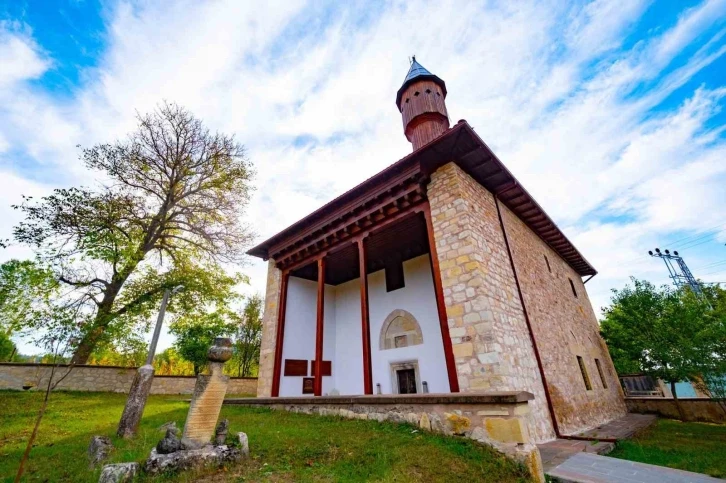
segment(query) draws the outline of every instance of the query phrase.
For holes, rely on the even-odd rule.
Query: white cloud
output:
[[[690,92],[679,106],[654,113],[654,107],[723,55],[722,32],[712,33],[724,19],[725,0],[707,1],[683,12],[674,24],[647,33],[627,51],[621,48],[645,11],[658,8],[657,2],[640,1],[572,3],[540,2],[391,1],[374,10],[365,2],[333,6],[299,1],[260,5],[247,2],[118,3],[108,16],[108,45],[96,67],[83,73],[86,83],[62,103],[24,80],[36,78],[62,59],[50,59],[32,40],[32,32],[0,24],[0,55],[14,60],[0,69],[0,84],[13,85],[0,94],[0,163],[15,163],[8,153],[22,151],[34,162],[33,176],[63,184],[87,182],[89,176],[78,163],[76,146],[116,139],[132,128],[135,111],[146,112],[162,99],[180,102],[214,128],[233,133],[246,145],[258,172],[257,191],[246,217],[262,238],[268,237],[410,152],[394,100],[412,54],[448,83],[447,105],[453,122],[465,117],[602,273],[588,285],[596,309],[607,302],[607,288],[622,285],[629,273],[656,278],[663,272],[641,253],[674,230],[701,230],[718,223],[719,212],[709,207],[723,201],[723,141],[707,124],[723,102],[723,91],[703,88]],[[252,276],[252,290],[264,291],[266,264],[257,261],[245,270]],[[646,85],[642,95],[632,95],[633,90]],[[25,166],[12,166],[15,173],[24,173]]]
[[[49,66],[49,62],[40,55],[39,49],[33,40],[30,32],[14,22],[0,21],[0,60],[0,88],[6,88],[11,84],[30,79],[38,78]]]

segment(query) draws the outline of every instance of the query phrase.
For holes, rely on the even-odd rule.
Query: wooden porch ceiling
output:
[[[367,260],[366,273],[370,274],[384,268],[387,261],[392,260],[406,261],[429,252],[425,220],[422,214],[412,212],[410,215],[375,232],[365,239],[365,245],[368,255]],[[357,247],[355,243],[348,243],[326,256],[325,275],[325,283],[331,285],[337,285],[359,278]],[[317,265],[314,261],[304,266],[291,272],[291,275],[313,281],[317,281]]]

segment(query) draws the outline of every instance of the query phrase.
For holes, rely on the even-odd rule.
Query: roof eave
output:
[[[501,198],[504,205],[528,226],[535,234],[564,260],[581,276],[594,275],[598,273],[594,268],[574,246],[544,210],[498,158],[467,122],[462,120],[437,138],[371,177],[345,193],[337,197],[317,210],[248,251],[249,255],[269,260],[269,248],[288,238],[294,237],[297,232],[335,212],[340,206],[353,200],[375,186],[400,169],[406,169],[418,161],[425,165],[427,172],[432,172],[444,164],[453,160],[480,184],[498,197],[514,187],[520,192],[515,196],[506,199],[524,198],[526,210],[518,210],[508,205],[506,200]],[[471,172],[472,159],[480,164],[492,161],[495,169],[487,176],[483,177]],[[529,211],[534,211],[534,215],[530,217],[538,220],[535,226],[544,223],[545,227],[538,230],[521,217]],[[556,248],[553,244],[565,244],[564,248]],[[456,150],[461,145],[467,144],[463,150]],[[465,132],[469,140],[461,137]],[[544,236],[553,231],[554,235]]]

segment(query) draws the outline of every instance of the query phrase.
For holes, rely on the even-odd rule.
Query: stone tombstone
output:
[[[232,344],[230,338],[216,338],[208,353],[209,367],[209,374],[198,375],[182,437],[182,446],[187,449],[199,448],[210,443],[215,430],[228,383],[230,377],[223,375],[223,364],[232,357]]]

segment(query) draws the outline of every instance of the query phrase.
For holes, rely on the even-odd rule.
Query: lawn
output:
[[[611,452],[608,456],[706,474],[721,478],[726,478],[726,425],[722,425],[703,423],[689,423],[667,419],[659,419],[650,427],[637,434],[635,438],[618,442],[615,450]]]
[[[269,481],[273,482],[312,481],[319,482],[390,481],[477,481],[508,482],[529,480],[526,469],[490,449],[467,440],[421,432],[410,426],[270,411],[265,409],[231,406],[222,408],[222,416],[230,419],[230,431],[245,431],[249,436],[252,458],[241,464],[220,470],[210,469],[198,474],[170,475],[159,480],[170,481]],[[92,434],[111,435],[116,448],[110,461],[143,461],[152,447],[164,436],[159,427],[167,421],[176,421],[178,427],[183,427],[188,405],[180,396],[150,396],[138,436],[132,441],[120,440],[113,435],[125,401],[125,395],[102,393],[58,393],[53,394],[27,467],[25,481],[97,482],[100,470],[88,470],[86,450]],[[0,481],[12,481],[42,399],[42,394],[0,391]]]

